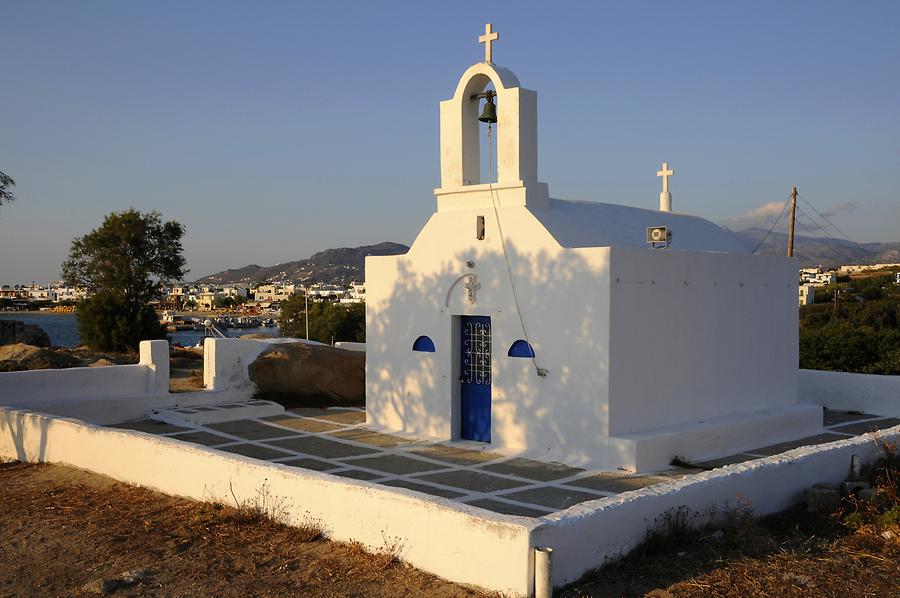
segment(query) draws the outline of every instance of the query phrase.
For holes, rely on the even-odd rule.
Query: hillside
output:
[[[265,281],[282,282],[341,284],[364,281],[364,260],[367,255],[395,255],[407,253],[409,247],[402,244],[383,242],[375,245],[329,249],[316,253],[309,258],[268,266],[252,264],[211,274],[196,281],[201,284],[220,284],[257,283]],[[795,253],[803,266],[834,266],[851,263],[900,263],[900,242],[860,244],[841,239],[798,235],[795,239]],[[788,234],[778,232],[772,232],[757,252],[761,255],[787,255]],[[748,249],[752,251],[767,232],[762,229],[752,228],[736,232]]]
[[[397,255],[407,253],[409,246],[388,242],[383,242],[378,244],[357,247],[328,249],[317,253],[306,259],[287,262],[270,266],[261,266],[253,264],[212,274],[197,280],[198,284],[226,284],[270,282],[291,282],[311,284],[319,282],[329,284],[348,284],[353,281],[364,282],[364,262],[366,256]]]
[[[845,264],[900,263],[900,243],[856,243],[842,239],[796,235],[795,240],[795,254],[800,260],[802,266],[824,266],[831,267]],[[772,232],[756,253],[762,255],[787,255],[788,237],[786,233]],[[757,228],[753,228],[737,232],[749,250],[753,250],[765,235],[767,231]]]

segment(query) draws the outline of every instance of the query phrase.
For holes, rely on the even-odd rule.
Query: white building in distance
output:
[[[835,284],[837,280],[837,273],[831,269],[826,271],[819,268],[806,268],[800,270],[800,280],[801,284],[807,284],[815,286],[822,286]]]
[[[492,63],[489,50],[485,61],[471,66],[462,76],[452,97],[440,104],[441,187],[435,190],[437,208],[405,256],[366,257],[367,333],[367,424],[381,429],[596,467],[642,471],[666,468],[674,457],[690,460],[713,458],[820,432],[822,407],[798,404],[797,262],[791,258],[750,255],[733,233],[697,216],[611,204],[554,199],[538,179],[537,93],[522,87],[513,72]],[[490,88],[496,91],[495,169],[481,179],[479,143],[489,128],[478,121],[484,92]],[[664,227],[672,234],[671,244],[663,231],[655,250],[647,244],[648,227]],[[667,188],[663,209],[673,208]]]
[[[815,303],[815,286],[808,284],[801,284],[799,287],[799,292],[798,294],[800,306],[810,305]]]

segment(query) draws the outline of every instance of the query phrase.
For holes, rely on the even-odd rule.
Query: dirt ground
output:
[[[835,522],[797,509],[717,533],[691,533],[662,543],[643,547],[629,557],[605,567],[590,577],[558,593],[567,598],[590,596],[651,596],[655,598],[710,597],[744,598],[749,597],[900,597],[900,535],[888,540],[876,534],[852,533]]]
[[[242,509],[174,498],[69,467],[12,463],[0,465],[0,596],[97,596],[104,582],[113,582],[129,571],[149,571],[145,579],[133,586],[114,589],[115,596],[421,596],[436,597],[481,596],[485,595],[437,578],[401,563],[393,554],[370,555],[355,545],[328,541],[317,527],[289,528]],[[711,597],[823,596],[900,597],[900,511],[884,526],[853,529],[841,524],[835,516],[810,514],[799,508],[759,520],[739,516],[721,529],[693,529],[688,514],[660,522],[665,533],[653,535],[633,553],[555,594],[566,598],[587,596]]]
[[[189,392],[203,389],[203,350],[192,348],[172,348],[170,355],[170,392]]]
[[[226,506],[189,501],[122,484],[105,477],[62,466],[16,464],[0,464],[0,588],[0,596],[97,596],[103,581],[121,579],[124,572],[139,570],[150,571],[143,582],[113,590],[115,596],[362,596],[420,596],[455,597],[483,595],[404,565],[391,554],[372,555],[351,544],[337,543],[318,537],[318,530],[287,527]]]

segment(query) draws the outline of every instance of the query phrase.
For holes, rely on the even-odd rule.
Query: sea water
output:
[[[76,314],[68,313],[34,312],[0,312],[0,319],[7,320],[16,320],[41,327],[48,335],[53,346],[68,347],[75,347],[81,344],[77,328]],[[204,330],[188,330],[167,333],[170,343],[185,346],[193,346],[199,343],[204,337]],[[278,335],[278,327],[257,327],[255,328],[227,329],[220,329],[227,337],[234,338],[248,334],[256,333],[269,335],[274,337]]]

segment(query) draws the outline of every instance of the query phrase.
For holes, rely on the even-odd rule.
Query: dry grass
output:
[[[291,523],[290,510],[292,506],[287,497],[276,496],[271,493],[268,483],[266,481],[257,489],[253,497],[239,501],[230,483],[231,495],[235,503],[235,508],[227,511],[239,525],[256,525],[273,523],[284,526],[290,525],[295,530],[297,539],[304,542],[309,542],[326,539],[328,535],[324,525],[320,520],[313,518],[307,513],[307,517],[304,521]],[[214,502],[210,504],[216,505],[221,503]]]
[[[219,502],[197,502],[172,497],[61,466],[39,466],[14,463],[0,466],[0,529],[4,530],[0,551],[0,596],[78,596],[85,585],[121,576],[124,571],[153,570],[152,580],[130,589],[117,591],[115,595],[194,596],[426,596],[446,597],[481,596],[478,592],[441,580],[400,562],[395,554],[366,552],[362,546],[328,541],[320,524],[312,520],[298,527],[284,525],[276,520],[286,504],[262,488],[253,496],[238,501],[239,509]]]
[[[628,556],[605,566],[560,593],[564,596],[700,596],[706,597],[823,596],[900,596],[900,503],[897,484],[900,472],[895,446],[883,445],[886,456],[864,473],[877,491],[878,501],[863,502],[853,497],[846,498],[840,511],[830,516],[810,514],[802,507],[761,519],[750,518],[748,505],[741,505],[718,518],[718,525],[695,526],[701,516],[684,509],[672,511],[660,518],[645,542]]]

